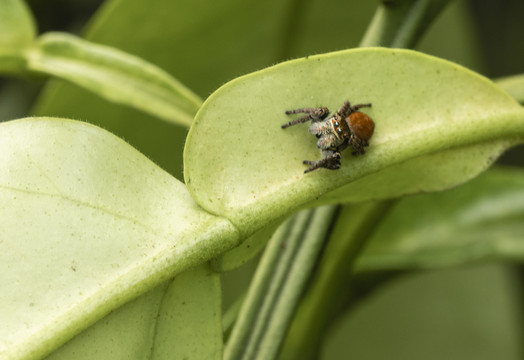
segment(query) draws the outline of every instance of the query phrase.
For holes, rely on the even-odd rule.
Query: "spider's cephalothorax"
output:
[[[350,145],[353,149],[352,155],[365,154],[364,147],[369,145],[368,141],[374,133],[374,122],[370,117],[363,113],[358,111],[360,108],[371,107],[371,104],[359,104],[352,107],[347,100],[338,110],[335,114],[328,118],[329,111],[326,107],[312,108],[304,108],[285,112],[291,114],[304,113],[305,115],[282,125],[282,129],[293,125],[310,121],[309,131],[318,138],[317,146],[321,151],[322,155],[322,159],[317,161],[311,161],[305,160],[303,163],[310,166],[305,172],[309,172],[319,168],[336,169],[340,168],[340,152]]]

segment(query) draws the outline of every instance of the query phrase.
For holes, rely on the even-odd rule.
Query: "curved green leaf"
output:
[[[363,252],[356,262],[356,271],[387,270],[413,268],[428,268],[450,266],[472,262],[500,259],[524,261],[524,245],[522,241],[524,233],[524,171],[515,169],[496,168],[490,170],[464,186],[443,193],[419,195],[406,198],[399,202],[369,240]]]
[[[198,94],[206,97],[224,83],[242,74],[266,67],[279,61],[304,54],[318,53],[357,45],[376,4],[367,0],[361,4],[336,2],[328,3],[322,0],[310,0],[307,5],[293,0],[254,1],[232,0],[211,3],[207,1],[183,1],[163,0],[149,1],[145,9],[143,0],[106,0],[83,31],[87,40],[113,47],[138,56],[162,68]],[[108,102],[99,97],[72,84],[59,81],[49,81],[33,113],[43,116],[60,116],[93,122],[125,139],[170,173],[182,179],[182,152],[187,132],[184,128],[172,126],[131,108]],[[330,26],[314,27],[309,25],[318,19],[330,17]]]
[[[62,78],[87,89],[108,100],[134,107],[141,110],[157,116],[169,122],[190,126],[193,116],[201,104],[201,100],[189,90],[163,70],[139,58],[110,47],[94,44],[71,35],[59,33],[50,33],[40,37],[35,48],[29,54],[28,65],[29,69]]]
[[[190,266],[204,262],[238,244],[237,232],[230,222],[204,212],[191,198],[184,185],[159,168],[123,141],[109,133],[86,123],[48,118],[32,118],[0,124],[0,228],[0,282],[4,285],[0,297],[0,340],[0,357],[21,359],[38,357],[50,351],[116,307]]]
[[[235,80],[225,85],[208,99],[198,113],[187,140],[184,155],[186,183],[193,196],[200,205],[211,212],[228,218],[245,232],[250,233],[269,220],[319,199],[324,202],[359,200],[397,196],[428,189],[423,180],[426,172],[431,176],[430,190],[440,190],[467,180],[484,170],[501,151],[519,140],[524,133],[524,110],[511,98],[488,80],[455,64],[412,51],[376,48],[344,51],[287,62]],[[335,111],[346,99],[354,103],[371,102],[374,108],[365,110],[376,122],[375,134],[365,156],[353,157],[349,150],[342,154],[342,168],[336,171],[321,169],[305,175],[302,159],[317,160],[320,156],[315,146],[316,139],[307,132],[307,125],[299,125],[283,130],[280,125],[290,120],[284,110],[323,105]],[[322,199],[327,193],[369,175],[383,188],[372,188],[355,195],[350,187],[335,197]],[[418,163],[414,176],[400,176],[410,169],[413,163]],[[396,170],[395,182],[390,184],[389,177]]]
[[[379,172],[365,176],[320,197],[320,203],[331,202],[358,202],[373,199],[382,199],[401,196],[406,194],[437,191],[455,186],[472,178],[486,169],[509,147],[515,143],[513,139],[509,138],[470,145],[460,146],[439,152],[418,156],[401,163],[390,166]]]

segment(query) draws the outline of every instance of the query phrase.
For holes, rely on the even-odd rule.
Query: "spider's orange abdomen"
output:
[[[346,118],[346,122],[347,122],[350,129],[353,134],[363,140],[368,140],[372,137],[374,130],[375,125],[372,119],[367,115],[361,112],[353,112]]]

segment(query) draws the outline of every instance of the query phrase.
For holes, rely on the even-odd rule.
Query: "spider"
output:
[[[349,146],[353,148],[353,155],[365,154],[364,147],[369,145],[368,141],[374,133],[374,122],[370,117],[357,110],[367,107],[371,107],[371,104],[360,104],[351,106],[349,101],[345,101],[335,114],[328,118],[329,112],[328,107],[308,108],[304,108],[286,111],[286,115],[297,114],[306,114],[302,116],[282,125],[283,130],[284,129],[293,125],[310,121],[309,132],[318,137],[317,146],[321,150],[322,158],[317,161],[304,160],[303,164],[311,166],[304,172],[307,173],[322,168],[334,170],[340,168],[340,152]]]

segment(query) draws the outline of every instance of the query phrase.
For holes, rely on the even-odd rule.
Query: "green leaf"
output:
[[[494,359],[517,360],[522,358],[521,341],[521,315],[522,305],[519,299],[521,281],[517,266],[498,264],[483,264],[466,266],[436,271],[413,271],[380,287],[369,296],[357,302],[350,310],[338,315],[330,329],[326,329],[320,359],[338,360],[355,359],[452,360],[490,360]]]
[[[220,276],[212,272],[207,265],[204,265],[178,275],[166,293],[159,314],[159,319],[155,329],[156,333],[152,359],[157,360],[184,359],[222,359],[222,319]]]
[[[394,197],[423,190],[441,190],[470,179],[486,168],[503,150],[521,140],[524,130],[524,110],[511,98],[488,80],[455,64],[413,51],[376,48],[344,51],[287,62],[232,81],[210,96],[198,113],[187,139],[184,156],[185,178],[192,195],[203,208],[226,217],[248,234],[270,220],[312,203],[322,203]],[[321,169],[305,175],[302,160],[317,160],[320,156],[315,145],[316,139],[307,132],[307,125],[298,125],[284,130],[279,127],[290,119],[284,110],[323,105],[334,111],[346,100],[356,103],[372,102],[373,107],[365,110],[376,122],[375,134],[365,155],[354,158],[349,149],[342,154],[342,167],[336,171]],[[333,196],[325,195],[345,185],[345,190]],[[361,179],[364,184],[349,185]],[[365,187],[367,183],[381,186]],[[360,190],[357,194],[351,186]]]
[[[373,199],[381,199],[401,196],[406,194],[437,191],[449,188],[473,178],[491,165],[497,158],[501,154],[514,143],[512,139],[490,141],[471,145],[459,146],[451,149],[419,156],[386,168],[378,173],[368,175],[327,194],[321,197],[320,203],[331,202],[358,202]]]
[[[34,118],[2,123],[0,127],[0,229],[0,282],[4,285],[0,297],[0,340],[0,357],[22,359],[42,356],[120,305],[188,267],[202,263],[239,244],[237,232],[230,222],[204,212],[191,198],[184,185],[159,168],[123,141],[109,133],[86,123],[48,118]]]
[[[229,0],[220,2],[159,0],[148,2],[146,7],[143,0],[109,0],[104,2],[83,32],[87,40],[112,47],[140,57],[162,68],[198,94],[206,97],[219,86],[236,76],[276,63],[287,38],[281,34],[288,26],[289,17],[297,18],[290,4],[295,2],[278,0],[249,2],[241,0]],[[133,109],[108,102],[72,84],[52,80],[46,87],[33,113],[44,116],[58,116],[86,120],[107,129],[128,141],[167,171],[182,179],[182,152],[187,132],[185,128],[175,127]],[[297,29],[310,29],[308,24]],[[346,36],[338,47],[345,43]],[[338,23],[336,29],[342,28]]]
[[[35,25],[33,17],[24,1],[20,0],[0,0],[0,73],[22,73],[25,67],[25,61],[24,52],[32,43],[36,33]]]
[[[37,46],[29,55],[28,67],[32,70],[59,77],[91,91],[108,100],[134,107],[159,117],[175,124],[190,125],[194,114],[201,104],[201,100],[189,90],[163,70],[141,59],[110,47],[94,44],[71,35],[56,33],[51,33],[42,36],[37,42]]]
[[[279,225],[280,225],[281,221],[280,219],[266,225],[261,229],[243,241],[240,245],[216,258],[211,261],[211,266],[214,271],[219,272],[227,272],[238,268],[245,264],[263,250],[269,240],[273,235]]]
[[[168,69],[185,84],[202,96],[206,96],[225,82],[241,74],[261,68],[275,62],[286,45],[287,36],[283,36],[289,21],[294,16],[297,5],[295,1],[289,0],[246,1],[240,0],[229,0],[218,2],[211,2],[204,0],[185,1],[161,0],[149,3],[145,12],[143,0],[114,0],[108,2],[95,17],[93,22],[88,28],[87,38],[98,42],[116,46],[130,52],[139,54],[145,58],[151,57],[157,59],[156,63],[163,68]],[[128,36],[139,27],[138,36]]]
[[[166,282],[113,311],[79,334],[49,355],[45,360],[89,360],[93,359],[102,360],[110,360],[119,359],[138,360],[151,359],[151,353],[155,339],[155,327],[159,318],[159,310],[169,282]]]
[[[519,102],[524,104],[524,74],[519,74],[521,75],[517,75],[496,79],[496,84],[500,87],[507,92]]]
[[[436,194],[419,195],[402,199],[377,230],[356,263],[356,271],[361,271],[443,267],[481,261],[502,260],[524,260],[524,245],[522,241],[524,230],[524,174],[522,170],[498,168],[489,171],[467,184],[452,190]]]
[[[0,48],[2,52],[8,49],[24,49],[31,45],[36,33],[35,24],[32,15],[25,2],[21,0],[0,0],[0,7],[2,10],[0,13]]]
[[[222,350],[221,301],[220,280],[218,275],[211,272],[205,264],[177,275],[171,284],[165,283],[112,312],[84,331],[46,358],[47,360],[86,359],[108,360],[117,359],[148,359],[152,360],[171,359],[221,359]]]

